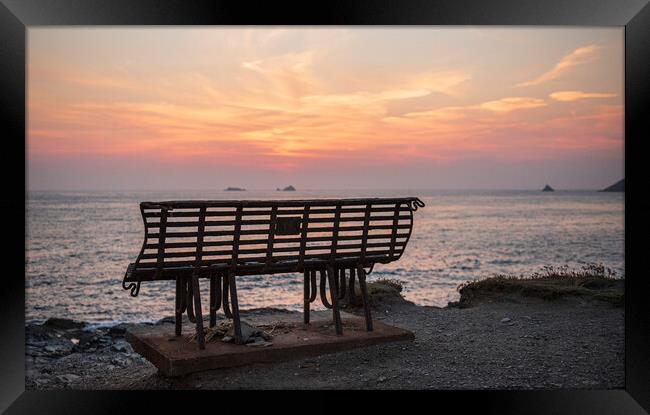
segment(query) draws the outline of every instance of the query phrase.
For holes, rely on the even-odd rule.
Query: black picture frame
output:
[[[650,410],[650,304],[647,298],[650,277],[643,274],[644,239],[649,230],[648,209],[650,205],[643,196],[644,159],[643,142],[649,130],[650,86],[650,8],[647,0],[492,0],[342,1],[289,3],[240,1],[230,2],[166,0],[0,0],[0,108],[4,121],[0,169],[6,186],[0,198],[1,217],[5,219],[2,255],[3,273],[0,291],[1,332],[0,353],[0,410],[7,408],[7,413],[82,413],[113,413],[141,408],[152,410],[154,404],[169,408],[173,401],[182,402],[175,394],[149,393],[146,398],[140,393],[62,391],[58,392],[25,391],[24,294],[25,213],[26,181],[26,112],[25,108],[26,32],[29,27],[51,25],[222,25],[226,24],[267,25],[533,25],[556,26],[625,26],[625,174],[626,178],[625,211],[625,388],[620,390],[491,391],[432,391],[423,398],[442,410],[445,404],[491,413],[600,413],[604,414],[643,413]],[[228,410],[226,400],[214,410]],[[369,400],[359,395],[359,403]]]

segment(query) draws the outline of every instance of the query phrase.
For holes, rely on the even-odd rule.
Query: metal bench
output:
[[[309,324],[310,303],[317,297],[317,273],[320,273],[320,298],[325,307],[332,310],[337,334],[343,333],[338,301],[348,293],[350,304],[359,303],[354,288],[357,277],[364,307],[367,330],[373,331],[365,277],[377,263],[385,264],[401,258],[412,232],[414,211],[425,204],[416,197],[399,198],[329,199],[299,200],[239,200],[141,202],[140,207],[145,229],[143,245],[135,262],[128,265],[122,285],[133,297],[137,296],[142,281],[176,280],[175,334],[180,337],[182,328],[182,314],[186,311],[190,321],[196,324],[199,347],[205,349],[199,278],[209,278],[210,328],[216,324],[216,313],[221,307],[228,318],[232,318],[236,343],[241,344],[242,338],[235,276],[240,276],[300,272],[304,274],[304,323]],[[329,302],[326,293],[326,284],[330,292]],[[346,269],[350,275],[346,282]]]

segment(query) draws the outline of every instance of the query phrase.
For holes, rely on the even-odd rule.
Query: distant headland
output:
[[[614,184],[606,188],[601,190],[603,192],[624,192],[625,190],[625,179],[621,179],[621,180]]]
[[[246,191],[246,189],[238,187],[228,187],[224,190],[227,191]]]

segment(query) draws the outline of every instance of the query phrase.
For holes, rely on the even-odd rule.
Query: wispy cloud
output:
[[[456,96],[460,95],[462,85],[471,80],[471,76],[467,71],[458,69],[460,70],[448,71],[430,72],[418,74],[413,77],[409,84],[410,88],[429,90],[427,91],[443,93],[447,95]]]
[[[567,102],[588,99],[609,98],[618,96],[614,93],[590,93],[579,91],[559,91],[550,94],[549,96],[553,99],[557,101]]]
[[[477,106],[480,107],[479,108],[497,112],[507,112],[524,109],[529,109],[547,106],[543,99],[527,97],[508,97],[497,100],[485,102]]]
[[[593,61],[600,46],[593,44],[579,48],[578,48],[563,57],[559,62],[555,64],[553,68],[539,76],[529,81],[523,82],[516,85],[521,87],[538,85],[548,81],[554,80],[563,74],[568,70],[573,67]]]
[[[518,110],[537,108],[547,106],[546,102],[542,99],[530,97],[507,97],[496,100],[489,101],[473,105],[444,107],[426,111],[410,112],[403,115],[408,118],[425,118],[442,121],[447,120],[449,121],[464,118],[471,112],[475,112],[478,110],[488,111],[496,113],[507,113]]]

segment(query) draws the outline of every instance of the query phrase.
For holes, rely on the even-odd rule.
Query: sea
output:
[[[174,283],[166,281],[143,283],[138,297],[134,298],[120,286],[126,269],[137,256],[143,241],[144,230],[139,208],[140,201],[199,199],[289,199],[417,196],[427,205],[415,212],[413,234],[401,259],[388,265],[376,265],[369,279],[388,278],[402,281],[404,298],[417,304],[442,307],[459,298],[457,288],[461,283],[498,274],[531,274],[546,266],[567,266],[578,269],[586,264],[602,264],[624,278],[624,194],[592,191],[460,190],[413,190],[322,190],[286,192],[264,190],[230,191],[117,191],[113,192],[29,191],[26,202],[26,322],[40,322],[53,316],[83,321],[99,326],[125,322],[152,322],[174,314]],[[237,279],[240,308],[274,307],[302,311],[302,275],[295,273],[241,277]],[[203,299],[208,296],[208,283],[203,282]],[[324,308],[317,299],[313,309]]]

